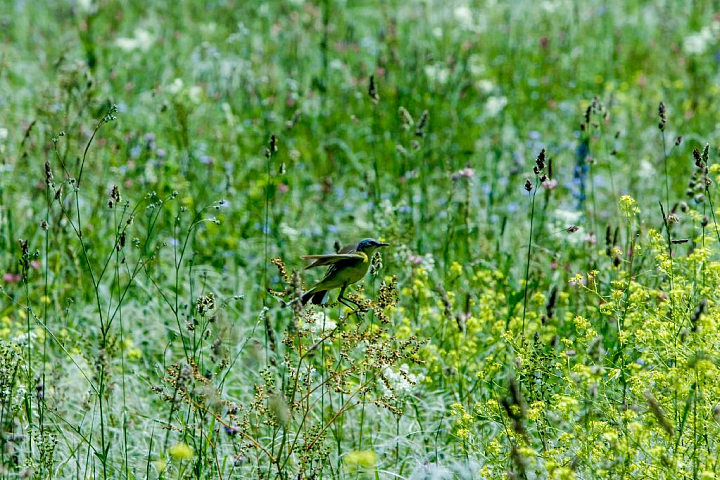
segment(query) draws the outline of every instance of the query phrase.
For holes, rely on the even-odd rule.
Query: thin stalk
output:
[[[527,256],[525,276],[525,286],[523,306],[522,325],[522,335],[524,336],[525,331],[526,317],[528,294],[530,264],[534,222],[535,200],[538,184],[537,178],[531,196],[530,229],[527,250]]]

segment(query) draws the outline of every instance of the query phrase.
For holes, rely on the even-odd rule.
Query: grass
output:
[[[635,1],[460,2],[297,0],[286,2],[79,0],[75,2],[3,2],[0,9],[0,477],[75,478],[715,478],[720,434],[718,222],[717,75],[720,30],[715,2]],[[365,237],[377,237],[394,245],[374,259],[370,274],[348,294],[361,306],[302,307],[295,299],[318,278],[314,270],[304,271],[301,255],[327,252]]]

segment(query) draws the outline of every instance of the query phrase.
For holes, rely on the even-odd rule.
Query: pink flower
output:
[[[474,177],[475,175],[475,170],[469,167],[460,170],[452,174],[451,177],[454,181],[455,180],[462,178],[467,178],[469,179]]]
[[[552,190],[556,188],[558,184],[558,180],[553,179],[551,180],[549,179],[542,183],[542,187],[549,190]]]
[[[22,278],[20,274],[14,273],[8,273],[10,272],[3,274],[3,281],[9,283],[16,283],[20,282]]]
[[[411,264],[414,265],[419,265],[422,263],[423,259],[423,257],[419,255],[411,254],[408,259]]]
[[[289,186],[283,183],[280,183],[278,186],[278,191],[281,193],[287,193],[289,190]]]
[[[39,261],[35,260],[34,260],[30,262],[31,267],[37,270],[38,269],[39,269],[41,265]]]

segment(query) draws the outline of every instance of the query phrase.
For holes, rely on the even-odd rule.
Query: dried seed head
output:
[[[526,178],[526,180],[524,186],[524,187],[527,192],[531,192],[533,188],[533,186],[530,180]]]
[[[119,205],[121,201],[121,197],[118,186],[114,185],[111,190],[110,195],[110,200],[109,198],[108,204],[109,208],[113,208],[115,205]]]
[[[47,160],[45,163],[45,169],[46,185],[49,187],[54,188],[54,179],[51,167],[49,162]]]
[[[420,137],[424,137],[426,132],[426,128],[428,123],[429,118],[429,114],[428,110],[424,110],[421,115],[420,119],[415,130],[415,136]]]
[[[414,125],[414,120],[410,114],[407,109],[401,106],[398,110],[398,113],[402,122],[402,129],[407,130]]]
[[[697,147],[693,149],[693,156],[695,160],[695,164],[698,165],[700,164],[701,160],[701,159],[700,153]]]
[[[536,163],[537,169],[535,173],[537,174],[541,172],[545,167],[545,163],[546,155],[545,149],[542,149],[538,156],[536,160]]]
[[[658,127],[661,131],[665,131],[665,125],[667,120],[666,117],[666,111],[665,106],[663,102],[660,102],[658,108],[658,112],[660,120]]]
[[[373,104],[377,104],[379,100],[379,96],[375,82],[374,75],[371,75],[369,81],[368,95],[369,95]]]
[[[270,139],[269,146],[271,153],[275,153],[278,151],[278,147],[277,138],[274,134],[272,134]]]

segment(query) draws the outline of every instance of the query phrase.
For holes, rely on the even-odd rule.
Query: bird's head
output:
[[[376,240],[371,238],[367,238],[359,242],[356,250],[360,252],[370,253],[374,252],[377,248],[384,247],[390,245],[388,243],[380,242]]]

